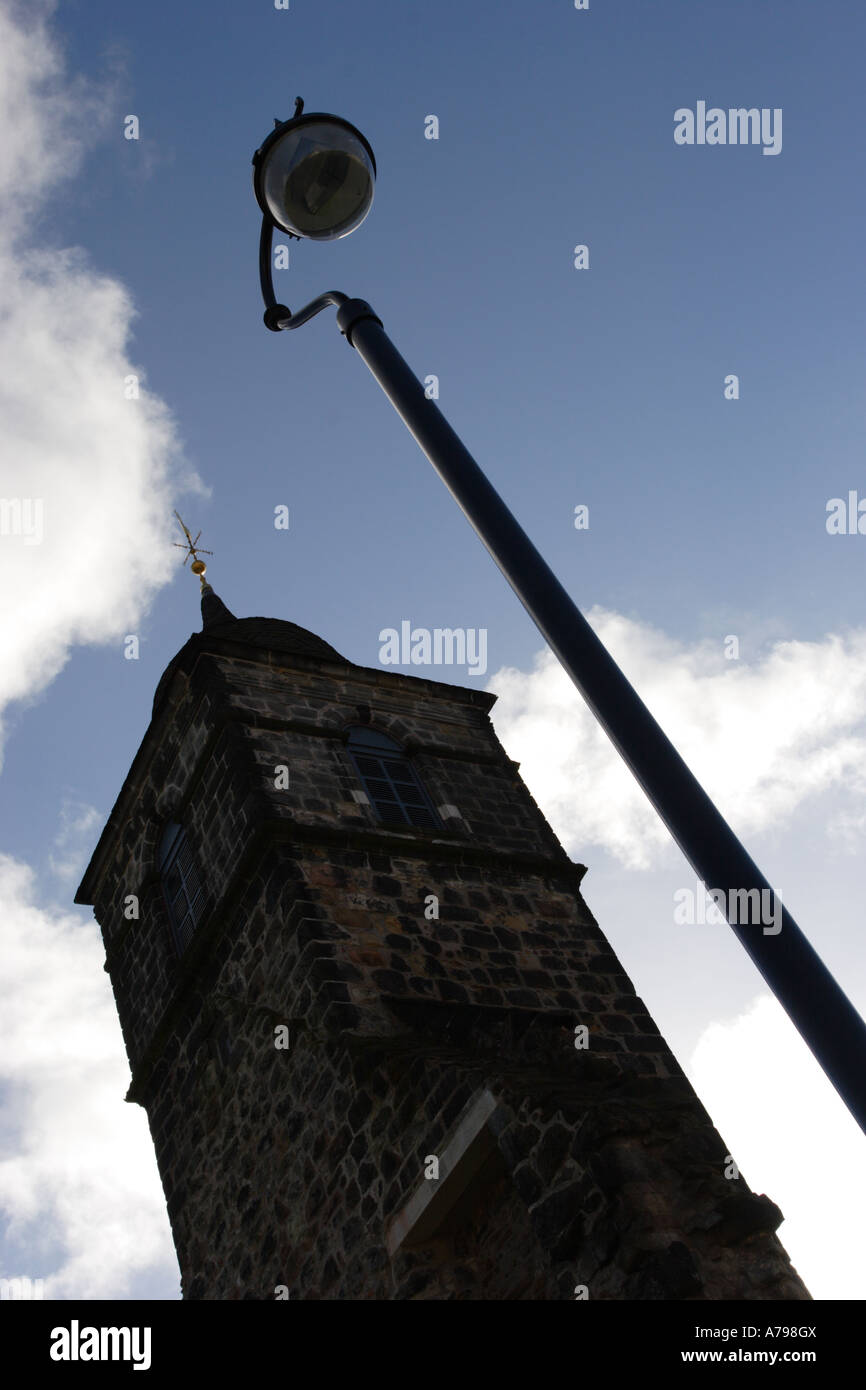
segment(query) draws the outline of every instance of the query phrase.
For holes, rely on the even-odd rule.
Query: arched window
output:
[[[159,847],[159,867],[166,904],[178,954],[183,954],[192,938],[204,907],[205,894],[201,879],[185,832],[181,826],[173,822],[166,825]]]
[[[398,744],[385,735],[365,726],[350,729],[347,747],[365,790],[379,819],[384,823],[439,828],[441,824],[431,801],[413,767]]]

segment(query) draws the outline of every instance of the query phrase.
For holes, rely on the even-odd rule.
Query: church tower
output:
[[[585,868],[569,859],[493,732],[491,694],[345,661],[326,641],[285,620],[234,617],[203,579],[202,627],[171,661],[157,687],[151,720],[75,898],[95,907],[132,1073],[128,1098],[147,1110],[187,1299],[801,1300],[810,1298],[775,1234],[782,1214],[769,1198],[750,1191],[579,892]]]

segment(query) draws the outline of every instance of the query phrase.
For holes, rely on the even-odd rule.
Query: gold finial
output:
[[[198,558],[199,554],[213,554],[210,550],[199,549],[197,544],[200,537],[201,530],[193,540],[187,527],[176,509],[174,513],[186,537],[186,545],[179,543],[172,543],[179,548],[184,548],[187,552],[183,563],[185,565],[188,558],[192,557],[191,571],[200,577],[202,590],[205,586],[206,563]]]

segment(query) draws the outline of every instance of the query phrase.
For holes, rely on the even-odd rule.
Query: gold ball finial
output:
[[[184,549],[187,553],[184,559],[184,565],[187,559],[191,559],[191,571],[200,578],[202,589],[205,588],[206,563],[198,558],[199,553],[208,554],[213,552],[200,549],[197,545],[201,532],[193,539],[188,529],[176,509],[175,515],[186,537],[186,544],[175,543],[176,547]]]

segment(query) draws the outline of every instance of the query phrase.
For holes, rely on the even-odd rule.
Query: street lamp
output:
[[[263,214],[259,261],[265,324],[272,332],[297,328],[330,304],[337,305],[337,325],[378,381],[645,792],[704,885],[715,894],[721,889],[731,927],[859,1124],[866,1131],[866,1025],[615,662],[393,344],[369,303],[333,290],[326,292],[295,313],[275,300],[271,264],[272,235],[275,224],[295,238],[332,239],[345,235],[364,220],[372,202],[375,165],[372,150],[361,133],[337,116],[302,115],[303,101],[297,98],[294,118],[277,126],[253,157],[255,192]],[[752,923],[740,921],[740,909],[755,902],[773,906]],[[765,916],[774,923],[769,935],[761,924]]]
[[[347,235],[361,224],[372,206],[376,168],[372,149],[361,132],[341,118],[325,114],[303,114],[303,100],[298,97],[294,116],[288,122],[275,121],[275,127],[254,156],[254,187],[261,210],[277,226],[298,239],[333,240]]]

